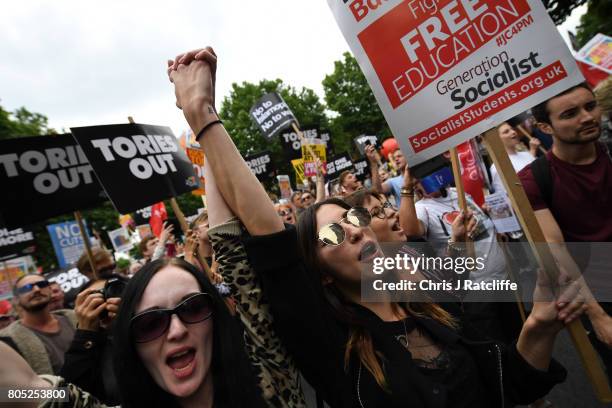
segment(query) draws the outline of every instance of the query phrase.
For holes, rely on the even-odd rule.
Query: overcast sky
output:
[[[59,130],[73,126],[96,125],[125,122],[130,114],[139,122],[171,126],[177,136],[186,128],[182,113],[174,107],[173,89],[167,79],[165,69],[166,60],[183,51],[212,44],[219,56],[217,100],[229,94],[233,82],[281,78],[288,84],[298,87],[304,86],[312,88],[322,97],[322,78],[333,71],[333,64],[348,47],[338,28],[325,0],[268,0],[174,1],[170,2],[125,0],[101,2],[24,0],[5,2],[0,13],[0,104],[9,111],[22,106],[48,116],[51,127]],[[585,10],[585,5],[576,10],[560,29],[565,38],[567,29],[574,29]]]

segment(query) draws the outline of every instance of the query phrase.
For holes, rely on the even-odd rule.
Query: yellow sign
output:
[[[319,159],[324,169],[325,168],[326,162],[326,148],[325,144],[321,141],[320,143],[307,144],[302,144],[302,157],[304,165],[304,175],[307,177],[314,176],[317,174],[316,169],[316,163],[315,158]]]
[[[205,184],[204,171],[205,157],[204,153],[202,149],[186,147],[186,153],[193,165],[195,171],[200,183],[200,188],[192,191],[192,194],[195,195],[201,196],[205,194]]]
[[[291,161],[296,175],[296,184],[301,185],[303,185],[305,180],[304,171],[304,163],[303,159],[295,159]]]

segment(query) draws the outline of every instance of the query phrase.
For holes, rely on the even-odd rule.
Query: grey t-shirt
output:
[[[64,360],[64,356],[71,344],[75,333],[75,329],[68,319],[64,316],[58,315],[54,315],[58,320],[60,328],[59,333],[47,333],[29,328],[44,344],[51,363],[54,374],[58,374],[63,366]]]

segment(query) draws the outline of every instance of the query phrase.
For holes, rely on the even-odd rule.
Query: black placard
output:
[[[152,206],[148,206],[137,210],[132,213],[132,218],[134,221],[135,225],[141,225],[148,224],[152,214]]]
[[[354,139],[355,144],[362,156],[363,155],[365,154],[365,146],[369,144],[373,145],[374,147],[378,146],[378,140],[377,136],[373,135],[360,135]]]
[[[33,252],[33,248],[35,243],[35,237],[33,231],[28,228],[18,228],[14,229],[0,228],[0,260],[4,261],[10,259],[25,255]]]
[[[193,190],[199,186],[199,181],[195,173],[191,162],[179,146],[176,138],[168,127],[139,124],[119,124],[99,126],[71,128],[72,133],[92,165],[102,185],[119,213],[126,214],[158,202]]]
[[[327,169],[326,180],[332,180],[338,177],[344,170],[354,171],[353,163],[350,157],[347,153],[335,156],[327,161]]]
[[[364,158],[353,162],[355,175],[359,180],[363,182],[365,179],[370,173],[369,164],[367,159]]]
[[[297,133],[292,129],[281,133],[280,136],[281,145],[283,146],[284,155],[287,161],[302,158],[301,146],[301,142]],[[301,130],[305,139],[321,139],[326,145],[326,153],[327,157],[331,157],[333,154],[333,144],[330,131],[325,130],[321,130],[317,127],[306,127]]]
[[[271,154],[268,150],[254,155],[246,156],[244,159],[247,165],[260,181],[268,180],[273,179],[275,171],[274,165],[272,161]]]
[[[279,94],[275,92],[271,92],[262,96],[253,106],[250,110],[250,116],[266,138],[271,139],[278,133],[290,126],[293,121],[297,124],[297,120],[286,103]]]
[[[0,188],[3,193],[0,203],[1,222],[8,228],[16,228],[52,217],[97,205],[107,199],[83,151],[69,134],[44,136],[9,139],[0,142]]]

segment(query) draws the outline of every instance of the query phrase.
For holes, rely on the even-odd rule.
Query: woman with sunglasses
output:
[[[507,348],[492,342],[469,342],[454,332],[452,317],[434,304],[400,304],[391,302],[363,303],[360,297],[362,263],[382,254],[370,225],[371,217],[365,209],[352,208],[338,199],[325,200],[305,210],[298,223],[299,236],[292,227],[285,228],[263,190],[254,179],[225,130],[214,109],[214,89],[217,58],[212,49],[206,48],[182,54],[168,64],[168,74],[175,87],[177,102],[205,151],[222,195],[230,208],[237,214],[253,237],[244,240],[251,263],[258,274],[276,322],[275,327],[305,377],[324,397],[331,407],[362,407],[385,406],[443,407],[450,406],[489,407],[504,406],[506,399],[516,403],[528,403],[545,394],[565,376],[564,370],[551,359],[553,341],[563,324],[575,319],[583,309],[580,303],[567,301],[536,303],[516,345]]]
[[[175,258],[154,261],[144,266],[126,286],[113,331],[115,348],[113,361],[122,407],[205,407],[262,407],[263,403],[256,386],[244,349],[240,327],[212,285],[198,269],[182,260]],[[88,393],[58,377],[50,376],[36,377],[20,356],[0,344],[1,365],[0,387],[34,386],[46,388],[69,387],[71,407],[105,407]],[[42,406],[54,406],[52,402]]]
[[[273,205],[279,217],[284,223],[294,225],[297,223],[295,212],[291,204],[285,203],[286,204],[281,203],[277,203]],[[303,194],[309,194],[308,192]]]

